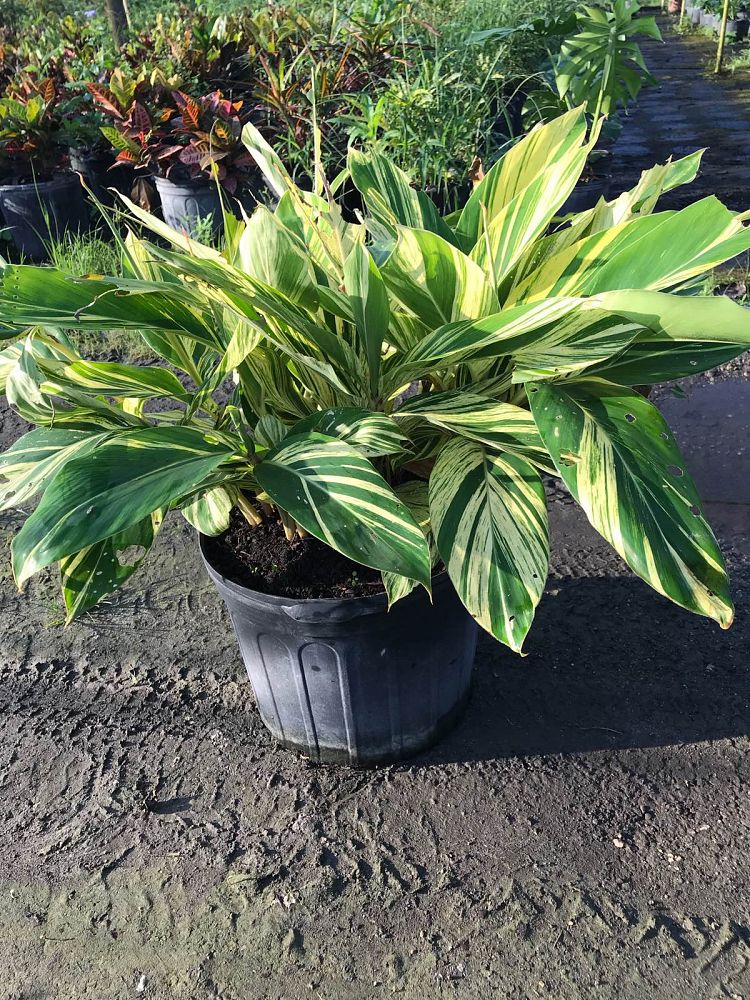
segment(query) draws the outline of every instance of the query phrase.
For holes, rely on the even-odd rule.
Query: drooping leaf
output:
[[[135,524],[60,561],[62,589],[67,614],[66,624],[98,603],[106,596],[123,585],[140,566],[152,545],[162,521],[161,512],[157,511]]]
[[[363,455],[345,442],[314,432],[289,437],[254,468],[254,472],[258,482],[276,504],[311,534],[350,558],[367,566],[400,574],[430,587],[430,562],[428,546],[419,527],[406,507]]]
[[[223,461],[232,455],[227,446],[211,442],[199,430],[188,427],[151,427],[146,429],[122,432],[98,447],[94,453],[67,462],[45,491],[41,501],[12,543],[14,574],[19,585],[42,568],[136,524],[155,511],[168,506],[190,492]]]
[[[0,510],[21,506],[43,489],[66,463],[72,459],[90,453],[110,436],[106,433],[97,434],[51,427],[39,427],[25,434],[0,456]]]
[[[741,355],[749,348],[745,343],[741,345],[704,342],[694,343],[651,338],[633,342],[620,354],[587,370],[586,375],[597,374],[612,382],[628,386],[648,385],[686,377],[714,369]]]
[[[563,479],[596,530],[614,547],[636,574],[669,599],[695,613],[714,618],[724,629],[732,623],[733,611],[722,554],[702,511],[700,500],[674,437],[658,410],[638,392],[593,378],[536,385],[530,391],[531,407],[537,426]]]
[[[439,455],[430,479],[429,489],[430,511],[437,548],[460,598],[478,623],[503,643],[520,652],[542,593],[548,570],[548,526],[544,491],[538,472],[528,463],[515,455],[491,453],[479,443],[457,438],[448,444]]]
[[[216,486],[199,495],[196,499],[182,508],[182,513],[186,520],[201,534],[209,536],[218,536],[228,529],[232,509],[235,503],[235,494],[232,488],[221,486]]]
[[[435,548],[430,528],[429,496],[427,482],[420,480],[410,480],[395,487],[394,491],[399,499],[409,510],[422,531],[430,548],[431,562],[433,566],[437,559],[437,552]],[[401,575],[383,571],[382,576],[383,582],[388,598],[389,607],[410,593],[417,585],[415,581]]]
[[[74,362],[62,362],[39,359],[36,363],[48,377],[50,385],[45,391],[55,391],[55,387],[70,385],[89,391],[118,397],[122,396],[145,399],[164,396],[182,400],[189,395],[175,375],[166,368],[122,364],[114,362],[92,362],[83,360]]]

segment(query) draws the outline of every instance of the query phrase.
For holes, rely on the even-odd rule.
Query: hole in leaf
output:
[[[627,420],[630,424],[631,423],[635,422],[636,418],[632,413],[626,413],[625,416],[626,422]]]
[[[700,516],[700,510],[698,506],[696,505],[691,505],[689,509],[691,513],[695,516]]]
[[[666,470],[672,475],[677,477],[681,477],[684,473],[683,469],[678,466],[674,465],[669,465]]]

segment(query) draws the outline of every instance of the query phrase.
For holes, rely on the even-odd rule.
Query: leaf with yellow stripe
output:
[[[583,239],[550,257],[513,287],[508,296],[506,305],[558,296],[592,296],[599,293],[623,289],[668,290],[706,272],[750,248],[750,228],[744,224],[743,217],[729,211],[713,196],[694,203],[679,212],[666,212],[638,217]]]
[[[513,649],[520,652],[542,593],[548,570],[549,549],[547,516],[544,491],[538,472],[529,463],[515,455],[493,453],[478,443],[457,438],[449,443],[439,455],[429,482],[430,514],[437,547],[459,596],[472,616],[488,632]]]
[[[410,480],[396,487],[394,491],[399,499],[410,511],[423,533],[430,548],[431,565],[437,561],[437,555],[430,527],[430,519],[428,485],[425,480]],[[383,582],[388,598],[389,607],[410,593],[417,584],[413,580],[395,573],[383,572],[382,576]]]
[[[637,574],[659,592],[687,610],[715,619],[725,629],[732,623],[733,610],[725,567],[719,547],[705,518],[698,494],[673,436],[658,409],[636,392],[598,378],[543,384],[530,387],[530,402],[536,423],[562,478],[596,530],[611,544]]]
[[[62,591],[66,610],[66,624],[71,621],[123,585],[138,569],[148,553],[162,522],[162,513],[158,511],[135,524],[60,561]]]
[[[582,109],[575,109],[546,124],[538,125],[499,159],[473,191],[461,213],[456,226],[456,234],[463,249],[468,252],[476,245],[485,229],[485,222],[489,224],[550,167],[582,146],[586,132],[586,120]],[[559,205],[568,197],[566,193]]]
[[[436,327],[449,322],[480,317],[499,310],[497,298],[482,269],[466,255],[436,234],[422,230],[399,227],[396,246],[380,271],[389,291],[408,310],[429,326]]]
[[[391,380],[404,379],[450,364],[479,359],[508,357],[514,360],[513,381],[518,382],[567,374],[600,362],[623,350],[633,339],[641,328],[639,323],[599,307],[596,301],[572,298],[560,298],[522,304],[476,320],[450,324],[438,328],[410,349],[389,374]]]
[[[470,391],[459,390],[420,395],[409,400],[393,414],[396,420],[420,418],[441,429],[484,444],[493,449],[512,452],[550,471],[554,470],[531,413],[527,409],[505,402],[500,402]]]
[[[527,250],[546,230],[572,192],[583,170],[589,150],[574,142],[560,158],[540,171],[535,178],[496,214],[471,251],[471,256],[489,276],[493,287],[499,288]]]
[[[430,555],[424,535],[410,512],[372,465],[361,453],[345,442],[316,432],[308,432],[287,438],[254,468],[254,474],[261,487],[276,504],[312,535],[357,562],[370,567],[403,575],[430,588]]]

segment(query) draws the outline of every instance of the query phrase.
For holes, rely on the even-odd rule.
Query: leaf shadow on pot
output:
[[[633,577],[615,576],[551,581],[526,646],[527,658],[515,658],[487,638],[480,638],[471,701],[458,726],[430,751],[403,766],[418,767],[528,755],[582,753],[601,750],[656,747],[742,736],[750,732],[750,618],[747,614],[750,574],[746,565],[733,573],[738,618],[730,631],[724,633],[712,622],[692,616],[652,593],[646,585]]]

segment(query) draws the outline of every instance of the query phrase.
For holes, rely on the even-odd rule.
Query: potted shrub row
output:
[[[47,242],[68,230],[78,230],[86,225],[87,215],[79,177],[71,171],[64,132],[56,109],[57,97],[54,81],[46,79],[9,92],[0,102],[0,210],[2,226],[22,255],[34,258],[45,257]]]
[[[264,723],[278,740],[318,760],[367,764],[398,759],[428,746],[456,720],[468,695],[477,628],[520,653],[545,586],[549,544],[543,473],[561,478],[594,527],[646,583],[681,607],[729,627],[734,613],[723,559],[675,438],[660,413],[635,387],[711,369],[750,347],[750,312],[726,298],[691,295],[690,286],[718,265],[750,248],[750,231],[742,218],[708,197],[680,211],[653,215],[658,195],[695,178],[700,156],[669,162],[644,173],[636,188],[619,196],[616,211],[586,211],[548,235],[593,149],[583,108],[533,130],[478,181],[463,210],[444,218],[386,157],[351,150],[347,173],[364,200],[364,221],[347,222],[330,196],[299,190],[261,134],[247,124],[243,144],[280,200],[229,226],[222,251],[197,244],[132,204],[134,221],[159,235],[158,242],[130,233],[122,246],[128,277],[78,276],[29,265],[0,267],[0,311],[7,328],[3,365],[6,397],[23,418],[37,425],[0,457],[3,507],[25,508],[40,498],[12,543],[12,569],[21,588],[43,568],[58,564],[68,620],[84,614],[134,575],[172,510],[194,525],[208,573],[228,605]],[[163,363],[146,367],[85,360],[65,337],[65,329],[136,329]]]
[[[721,27],[723,6],[718,0],[711,0],[711,2],[696,5],[688,4],[685,9],[686,16],[694,26],[701,26],[710,30],[719,31]],[[730,2],[726,27],[726,35],[735,36],[739,41],[747,36],[750,25],[750,15],[744,5]]]
[[[109,116],[114,124],[100,129],[116,152],[114,169],[133,170],[138,178],[150,178],[156,186],[165,222],[194,236],[202,224],[215,233],[222,225],[220,189],[229,197],[253,206],[259,195],[259,176],[252,156],[242,143],[242,101],[231,102],[218,91],[197,99],[181,91],[173,91],[168,99],[149,108],[136,94],[127,106],[110,88],[90,84],[88,88],[97,107]]]

